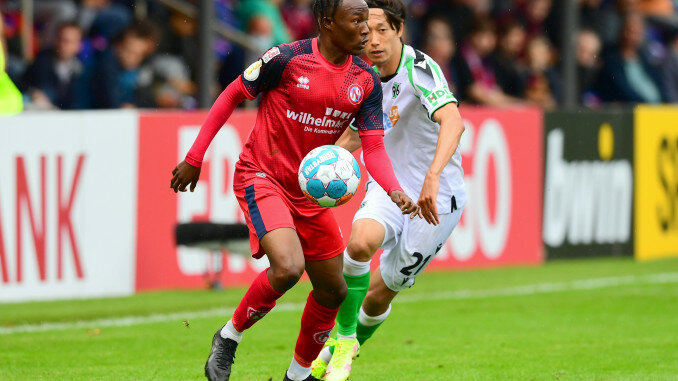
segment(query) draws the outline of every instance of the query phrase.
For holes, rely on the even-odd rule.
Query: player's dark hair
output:
[[[342,5],[342,0],[313,0],[312,7],[312,11],[316,19],[317,24],[320,30],[322,24],[321,22],[324,17],[334,17],[338,9]]]
[[[366,2],[369,8],[378,8],[383,10],[388,21],[391,27],[395,30],[399,32],[406,18],[406,9],[404,5],[401,0],[367,0]]]

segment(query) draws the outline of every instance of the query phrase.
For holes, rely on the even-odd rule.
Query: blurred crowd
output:
[[[129,0],[34,0],[33,51],[23,52],[21,40],[22,22],[20,0],[0,0],[1,26],[5,49],[5,70],[21,92],[27,109],[190,108],[197,108],[198,42],[198,21],[153,1],[141,3]],[[530,103],[547,109],[556,107],[563,102],[562,47],[565,42],[562,22],[565,0],[409,0],[405,41],[426,53],[439,63],[454,92],[465,103],[499,106]],[[678,98],[678,0],[578,0],[580,28],[576,35],[577,91],[579,105],[594,108],[606,103],[675,103]],[[216,38],[213,51],[218,64],[218,83],[213,90],[215,96],[264,50],[271,46],[316,35],[315,21],[310,8],[311,0],[215,0],[215,18],[221,23],[245,32],[252,40],[248,50],[222,38]]]

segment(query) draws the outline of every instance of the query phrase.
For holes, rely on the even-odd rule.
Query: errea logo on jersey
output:
[[[309,80],[308,78],[304,76],[300,76],[297,80],[298,82],[297,87],[307,89],[309,89],[308,82],[309,84]]]

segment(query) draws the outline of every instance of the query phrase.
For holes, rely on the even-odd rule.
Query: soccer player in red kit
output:
[[[404,213],[416,213],[418,207],[401,189],[383,145],[382,92],[378,75],[359,58],[368,40],[368,7],[363,0],[314,0],[313,8],[320,30],[319,37],[274,47],[246,69],[241,76],[228,86],[215,102],[186,158],[174,170],[171,186],[175,191],[193,190],[199,177],[201,161],[210,142],[238,104],[246,98],[253,99],[262,94],[255,125],[240,156],[234,175],[234,190],[249,227],[251,248],[255,259],[267,254],[271,266],[255,279],[226,325],[215,333],[210,354],[205,366],[205,373],[209,380],[229,380],[236,348],[244,331],[266,315],[281,296],[297,282],[305,270],[308,274],[313,286],[301,318],[301,327],[291,364],[284,380],[317,380],[310,375],[310,365],[319,353],[333,326],[338,309],[345,297],[347,289],[342,273],[344,244],[337,224],[330,210],[314,205],[304,197],[298,184],[297,170],[302,159],[312,148],[336,142],[354,118],[362,142],[365,165],[372,176],[387,192]]]

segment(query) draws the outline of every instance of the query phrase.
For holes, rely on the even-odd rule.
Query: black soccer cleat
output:
[[[313,377],[315,376],[310,375],[305,379],[302,381],[321,381],[320,379]],[[289,377],[288,379],[287,373],[285,373],[285,377],[284,377],[283,381],[292,381]]]
[[[230,377],[232,364],[234,363],[235,353],[238,343],[231,339],[225,339],[220,336],[221,329],[218,329],[213,338],[211,350],[205,365],[205,375],[209,381],[228,381]]]

